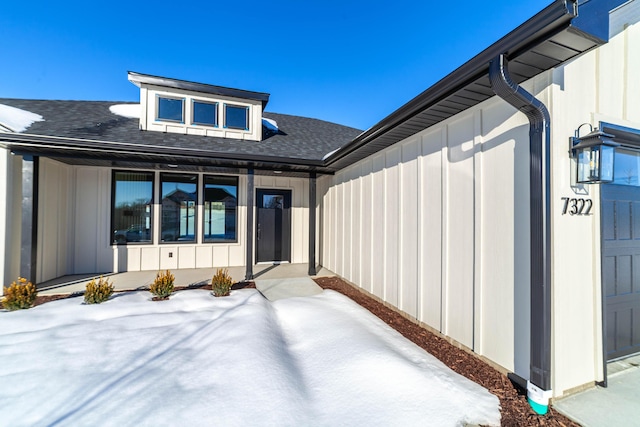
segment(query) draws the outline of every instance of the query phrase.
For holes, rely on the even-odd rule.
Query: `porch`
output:
[[[83,292],[91,279],[100,276],[84,274],[86,275],[68,275],[37,284],[39,295],[73,294]],[[308,263],[282,263],[280,264],[260,264],[254,265],[254,279],[280,279],[302,277],[308,277]],[[115,291],[145,289],[149,287],[155,278],[157,271],[151,270],[149,271],[134,271],[119,273],[107,273],[102,277],[108,277],[110,282],[114,284]],[[217,268],[196,268],[192,269],[182,269],[170,270],[175,277],[175,286],[197,286],[209,283]],[[244,280],[246,270],[244,266],[228,267],[229,272],[235,283]],[[315,277],[335,276],[334,272],[320,267]]]

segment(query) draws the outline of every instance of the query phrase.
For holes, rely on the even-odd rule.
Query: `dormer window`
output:
[[[269,94],[162,77],[129,72],[129,80],[140,88],[140,103],[141,109],[139,130],[251,141],[261,141],[263,137],[262,113],[269,99]]]
[[[184,123],[184,99],[173,98],[158,96],[157,99],[157,120]]]
[[[249,130],[249,107],[240,106],[225,104],[225,128],[238,129],[245,130]]]
[[[211,126],[218,127],[218,103],[214,102],[203,102],[194,100],[192,105],[193,111],[192,123],[198,125]]]

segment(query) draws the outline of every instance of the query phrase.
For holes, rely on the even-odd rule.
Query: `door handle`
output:
[[[257,227],[257,240],[260,240],[261,236],[261,231],[260,224],[258,224]]]

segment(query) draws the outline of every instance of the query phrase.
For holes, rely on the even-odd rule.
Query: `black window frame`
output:
[[[111,190],[111,208],[110,229],[109,238],[111,246],[144,245],[152,245],[154,241],[154,216],[155,194],[155,172],[132,170],[124,170],[112,169]],[[116,176],[118,173],[137,174],[150,176],[151,188],[151,194],[149,206],[149,241],[141,240],[128,240],[130,232],[131,226],[124,231],[125,241],[118,240],[116,236],[118,235],[116,227],[116,208],[115,204],[116,194]],[[118,229],[124,230],[123,226]]]
[[[202,191],[202,204],[203,208],[202,213],[202,230],[201,234],[202,238],[202,243],[212,244],[229,243],[238,243],[238,224],[239,220],[238,215],[238,202],[240,194],[239,177],[230,175],[220,175],[204,174],[201,185]],[[219,203],[219,200],[207,200],[207,190],[206,192],[207,179],[218,179],[230,181],[234,184],[210,183],[214,185],[234,185],[236,189],[234,213],[234,218],[233,231],[234,235],[233,239],[225,238],[206,238],[207,225],[205,223],[207,219],[207,203],[215,201]],[[226,235],[227,219],[227,212],[231,210],[225,207],[225,233]]]
[[[199,230],[198,203],[199,175],[191,173],[183,173],[161,172],[159,178],[159,207],[160,211],[159,220],[159,244],[197,244],[197,238]],[[165,213],[163,203],[163,185],[165,182],[164,178],[167,177],[181,177],[179,176],[195,178],[195,198],[193,208],[194,212],[193,228],[194,226],[193,239],[191,240],[180,240],[180,236],[171,235],[176,239],[172,240],[165,240],[165,236],[170,234],[164,234],[163,225]],[[170,180],[167,182],[190,183],[186,180],[182,181]],[[188,211],[187,213],[187,230],[188,228]]]

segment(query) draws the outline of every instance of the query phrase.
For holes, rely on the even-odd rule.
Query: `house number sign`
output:
[[[568,214],[573,216],[574,215],[591,215],[592,204],[593,204],[591,199],[577,198],[562,197],[561,199],[563,202],[562,215]]]

